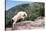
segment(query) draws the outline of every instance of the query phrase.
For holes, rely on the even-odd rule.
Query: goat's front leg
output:
[[[13,22],[13,28],[11,29],[14,29],[16,22]]]
[[[24,17],[21,18],[24,20]]]

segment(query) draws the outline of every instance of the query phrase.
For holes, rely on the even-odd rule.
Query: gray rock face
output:
[[[44,18],[41,19],[41,17],[38,17],[37,19],[35,19],[35,21],[22,21],[22,22],[19,22],[15,24],[14,28],[13,29],[15,29],[15,30],[21,30],[21,29],[33,29],[33,28],[38,28],[39,27],[39,28],[43,28],[45,24],[44,23],[46,23],[44,22]],[[40,18],[40,19],[39,19]]]
[[[14,25],[14,28],[6,28],[6,31],[10,31],[17,30],[21,30],[32,29],[37,29],[44,28],[45,22],[44,23],[44,18],[40,19],[42,18],[39,19],[38,17],[37,19],[34,20],[36,21],[25,21],[19,22]],[[40,22],[39,23],[39,21],[40,21]]]

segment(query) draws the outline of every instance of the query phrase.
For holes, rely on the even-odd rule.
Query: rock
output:
[[[14,30],[24,30],[29,29],[27,30],[32,29],[37,29],[44,28],[45,23],[44,18],[40,19],[42,18],[39,19],[38,17],[37,19],[34,20],[36,21],[22,21],[15,24],[14,27]],[[13,28],[7,28],[6,31],[12,31],[10,30],[14,31],[12,30]],[[40,22],[39,23],[39,21],[40,21]]]

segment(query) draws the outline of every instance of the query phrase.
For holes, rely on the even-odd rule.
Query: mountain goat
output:
[[[27,14],[28,13],[21,11],[16,14],[18,15],[16,15],[11,19],[15,22],[13,22],[13,28],[14,26],[19,19],[23,19],[23,21],[26,16],[27,18]]]

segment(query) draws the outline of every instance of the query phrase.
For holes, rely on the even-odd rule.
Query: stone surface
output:
[[[30,29],[31,30],[31,29],[40,29],[40,28],[44,28],[44,26],[45,24],[44,24],[44,18],[42,18],[42,19],[40,18],[40,19],[39,18],[35,19],[35,21],[22,21],[22,22],[19,22],[15,24],[15,26],[14,26],[14,30],[26,30],[26,29]],[[12,29],[13,29],[13,28],[6,28],[6,31],[13,31]],[[36,21],[38,21],[36,22]],[[40,21],[40,22],[39,22]],[[38,22],[38,23],[37,22]]]

